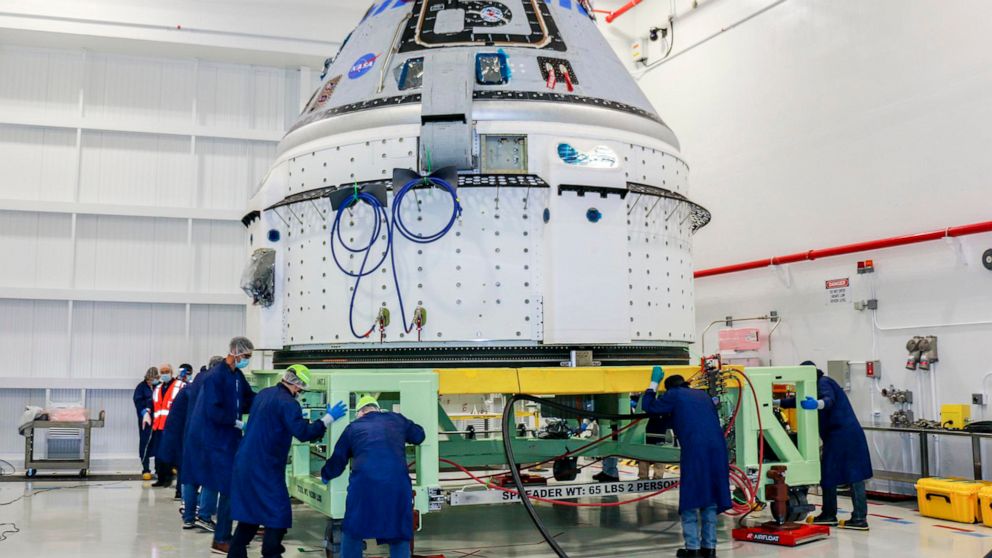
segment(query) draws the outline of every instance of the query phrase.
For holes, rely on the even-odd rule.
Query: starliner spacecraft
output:
[[[279,382],[280,367],[299,362],[313,369],[312,390],[305,395],[304,412],[316,419],[333,400],[355,403],[358,393],[377,393],[383,409],[399,410],[425,429],[425,442],[408,450],[417,516],[451,506],[504,503],[507,495],[481,480],[482,491],[442,485],[442,471],[508,467],[514,489],[557,556],[567,556],[531,508],[520,471],[552,462],[554,482],[575,482],[580,458],[619,456],[655,463],[678,462],[680,448],[648,441],[644,425],[629,421],[631,394],[645,388],[656,364],[706,390],[721,416],[733,469],[730,480],[741,496],[734,513],[750,513],[758,500],[771,502],[776,522],[800,521],[809,511],[804,489],[820,480],[817,414],[799,413],[791,426],[773,412],[775,393],[794,393],[800,399],[817,393],[814,367],[726,368],[717,357],[689,366],[689,345],[695,340],[691,236],[711,219],[708,212],[688,198],[688,171],[676,139],[606,43],[586,1],[569,0],[380,0],[373,5],[330,63],[321,82],[283,142],[244,219],[250,231],[250,258],[241,285],[252,298],[247,329],[257,346],[275,353],[248,377],[256,390]],[[334,423],[323,441],[293,444],[286,476],[291,495],[328,517],[324,540],[325,556],[337,556],[348,485],[345,477],[321,484],[319,470],[350,417]],[[614,430],[577,450],[574,435],[583,416]],[[610,490],[659,494],[672,487],[644,483],[608,485]],[[610,493],[597,486],[586,495]]]
[[[301,362],[324,368],[446,366],[553,365],[592,354],[596,361],[614,366],[686,361],[694,333],[691,238],[710,218],[708,211],[689,200],[688,166],[681,157],[677,140],[602,37],[588,2],[573,0],[384,0],[374,3],[327,67],[321,83],[279,146],[278,155],[253,198],[244,220],[250,231],[251,260],[242,285],[254,299],[247,330],[260,347],[276,349],[275,363]]]

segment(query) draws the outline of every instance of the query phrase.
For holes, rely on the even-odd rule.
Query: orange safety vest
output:
[[[162,385],[157,386],[153,392],[153,431],[163,431],[172,405],[179,392],[186,384],[182,380],[174,379],[169,385],[165,394],[162,393],[163,389]]]

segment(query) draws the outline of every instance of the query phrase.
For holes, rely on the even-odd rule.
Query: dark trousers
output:
[[[852,504],[853,508],[851,520],[867,520],[867,500],[865,484],[863,481],[851,484]],[[822,487],[822,514],[827,517],[837,517],[838,512],[837,493],[837,486],[833,487]]]
[[[259,525],[249,524],[239,521],[233,535],[228,554],[228,558],[247,558],[247,546],[258,532]],[[281,543],[288,529],[266,528],[263,537],[261,552],[262,558],[281,558],[286,549]]]
[[[151,427],[144,427],[143,428],[139,420],[139,459],[141,459],[142,465],[142,473],[151,473],[150,460],[154,454],[152,446],[152,431]]]
[[[173,465],[163,461],[156,457],[155,464],[155,471],[158,478],[158,481],[164,485],[172,482],[173,478]]]

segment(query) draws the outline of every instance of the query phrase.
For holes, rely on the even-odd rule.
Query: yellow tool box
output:
[[[970,413],[971,409],[970,405],[956,404],[945,404],[941,406],[940,417],[941,426],[948,429],[962,430],[970,420]]]
[[[985,526],[992,527],[992,485],[986,484],[979,492],[979,498],[980,520]]]
[[[938,478],[924,478],[917,481],[916,485],[918,500],[918,505],[921,515],[934,518],[966,523],[974,523],[983,519],[979,508],[979,493],[987,484],[970,480]]]

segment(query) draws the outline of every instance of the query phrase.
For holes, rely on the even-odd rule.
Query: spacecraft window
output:
[[[424,65],[424,57],[418,57],[409,59],[396,68],[397,74],[397,82],[399,90],[404,90],[421,88],[423,83]]]

